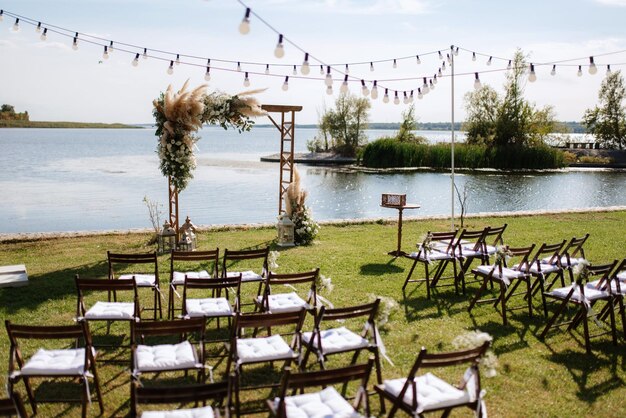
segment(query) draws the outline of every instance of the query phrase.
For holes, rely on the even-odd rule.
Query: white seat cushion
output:
[[[593,281],[586,284],[585,291],[585,295],[586,295],[589,289],[596,289],[600,281],[600,279]],[[611,280],[611,290],[613,294],[617,294],[617,284],[615,280]],[[620,291],[622,294],[626,294],[626,283],[624,284],[620,283]],[[604,285],[602,290],[606,290],[606,285]]]
[[[21,369],[21,374],[26,376],[45,375],[81,375],[84,373],[85,357],[85,348],[69,349],[53,350],[39,349],[26,363]]]
[[[242,282],[256,281],[260,281],[263,280],[263,277],[253,271],[247,270],[249,271],[235,272],[227,272],[227,277],[235,277],[239,275],[240,273],[242,276]]]
[[[227,299],[223,296],[218,298],[190,299],[186,299],[186,305],[187,315],[192,318],[197,317],[227,316],[233,313],[231,306]]]
[[[542,274],[546,275],[555,272],[559,271],[561,269],[555,264],[544,264],[546,263],[541,264],[533,263],[530,267],[529,272],[535,275]],[[518,268],[518,265],[515,265],[514,268]]]
[[[309,393],[285,397],[286,415],[290,418],[352,418],[362,417],[351,405],[348,401],[341,396],[333,387],[327,387],[319,392],[313,393]],[[275,398],[275,405],[278,409],[279,399]]]
[[[135,304],[131,302],[109,302],[97,301],[85,314],[85,318],[89,319],[108,320],[106,319],[117,320],[130,320],[135,318]]]
[[[367,347],[369,344],[368,340],[353,332],[345,327],[323,330],[320,332],[322,343],[321,343],[324,354],[328,354],[350,350],[354,350]],[[307,344],[311,340],[312,332],[304,332],[302,338]],[[312,343],[314,347],[318,348],[318,341],[316,337]]]
[[[448,254],[437,250],[434,250],[428,253],[424,252],[413,252],[408,255],[408,257],[414,259],[418,258],[419,253],[419,261],[433,261],[446,260],[446,259],[450,260],[454,258]]]
[[[582,258],[577,258],[574,257],[570,258],[570,266],[574,266],[580,263],[586,259]],[[566,256],[562,256],[561,259],[561,264],[564,266],[568,266],[568,261]],[[546,264],[550,261],[552,257],[547,257],[541,260],[541,262],[545,264]]]
[[[624,271],[622,271],[617,274],[617,278],[621,281],[619,282],[626,282],[626,270]]]
[[[118,280],[131,280],[134,276],[137,287],[151,287],[155,285],[156,280],[155,275],[149,274],[126,274],[119,276]]]
[[[308,307],[308,304],[294,292],[289,293],[277,294],[270,294],[268,297],[269,312],[274,313],[291,312],[295,312]],[[257,303],[262,304],[263,302],[263,296],[257,296]]]
[[[272,335],[272,336],[261,338],[246,338],[237,340],[237,354],[240,363],[245,363],[265,361],[290,358],[294,356],[293,351],[280,335]]]
[[[211,277],[205,269],[201,271],[193,272],[194,271],[188,272],[184,272],[174,271],[171,284],[178,285],[183,285],[186,277],[193,279],[210,279]]]
[[[194,368],[197,364],[196,353],[194,348],[188,341],[184,341],[178,344],[167,344],[151,346],[145,345],[138,345],[136,350],[135,363],[136,369],[140,372],[171,370],[176,370]]]
[[[207,406],[203,407],[188,409],[183,409],[168,411],[146,411],[142,413],[141,417],[144,418],[214,418],[213,407]]]
[[[498,267],[491,265],[481,265],[476,267],[473,271],[485,275],[489,275],[493,271],[492,277],[503,280],[508,281],[512,279],[520,279],[525,277],[524,273],[510,268],[503,267],[501,275]]]
[[[415,378],[417,397],[417,403],[418,411],[425,411],[457,405],[466,403],[471,401],[471,397],[468,391],[461,390],[440,379],[431,373],[427,373],[424,375]],[[406,381],[406,377],[397,379],[383,381],[384,390],[395,396],[399,395]],[[412,406],[413,400],[413,392],[409,386],[404,396],[403,401]]]
[[[565,287],[552,290],[549,294],[555,295],[560,297],[564,299],[571,290],[572,286],[576,287],[570,299],[581,302],[582,300],[579,285],[573,284]],[[591,301],[595,300],[610,297],[608,292],[589,287],[584,289],[584,296],[587,301]]]

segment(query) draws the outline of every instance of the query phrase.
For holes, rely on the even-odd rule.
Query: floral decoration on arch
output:
[[[254,95],[264,90],[258,90],[246,91],[233,96],[220,92],[206,93],[207,84],[202,85],[191,90],[187,90],[188,80],[179,91],[175,92],[171,85],[153,101],[153,115],[156,121],[156,130],[155,135],[159,137],[157,151],[160,161],[160,168],[163,175],[171,178],[173,184],[181,191],[185,189],[193,175],[193,171],[196,167],[196,159],[194,153],[196,142],[200,139],[195,133],[205,124],[217,124],[225,129],[234,128],[241,132],[250,130],[255,123],[250,118],[267,115]]]

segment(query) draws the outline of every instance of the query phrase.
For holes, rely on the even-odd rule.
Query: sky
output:
[[[243,1],[252,11],[249,34],[241,35],[238,29],[246,8],[236,0],[0,0],[0,8],[6,12],[0,26],[0,103],[12,104],[17,111],[28,111],[32,120],[93,122],[152,123],[152,100],[170,84],[179,89],[187,79],[193,87],[205,83],[206,58],[213,59],[208,91],[218,90],[231,94],[251,89],[267,89],[258,95],[262,103],[304,106],[296,118],[297,123],[315,123],[324,109],[331,108],[340,90],[346,63],[366,63],[349,65],[350,92],[362,97],[360,80],[365,80],[368,90],[377,79],[379,98],[371,101],[370,122],[399,122],[408,105],[393,103],[394,92],[414,91],[415,112],[420,122],[450,121],[453,108],[456,122],[465,118],[464,95],[473,89],[476,71],[481,81],[502,93],[506,64],[519,47],[535,65],[537,81],[525,85],[526,98],[540,106],[552,105],[559,120],[580,120],[586,108],[596,106],[598,90],[609,63],[613,71],[626,68],[626,0],[247,0]],[[449,63],[433,89],[419,101],[416,91],[440,69],[452,44],[460,48],[455,58],[454,96]],[[21,15],[51,29],[45,42],[23,18],[18,32],[12,30],[15,19],[6,13]],[[319,64],[332,64],[333,94],[328,96]],[[71,48],[73,38],[53,33],[52,25],[80,33],[78,51]],[[299,71],[305,52],[310,54],[311,73],[305,79]],[[151,58],[139,60],[137,68],[130,65],[136,53],[146,47]],[[273,56],[280,32],[284,37],[284,58]],[[103,45],[113,39],[115,47],[108,60],[103,58]],[[182,57],[171,76],[167,72],[170,60],[175,60],[177,54],[199,58]],[[89,35],[105,39],[97,46],[81,40]],[[597,75],[588,74],[590,55],[598,67]],[[578,59],[557,65],[555,76],[550,75],[551,63]],[[391,100],[383,104],[384,87],[389,89]],[[249,72],[250,87],[243,87],[245,71]],[[290,77],[287,92],[282,89],[286,75]],[[264,75],[265,65],[270,64],[270,76]],[[297,66],[299,76],[292,76],[293,65]],[[578,65],[582,65],[583,76],[577,77]],[[121,42],[139,47],[121,47]],[[241,62],[241,72],[237,71],[237,62]],[[443,61],[436,51],[442,51]]]

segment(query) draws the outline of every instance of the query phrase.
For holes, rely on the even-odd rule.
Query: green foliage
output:
[[[456,144],[455,149],[455,166],[460,168],[535,169],[558,168],[564,165],[563,153],[546,145],[539,145],[531,147],[516,145],[504,147],[495,147],[486,145]],[[382,138],[368,144],[363,151],[362,164],[367,167],[376,168],[415,167],[448,168],[451,164],[451,149],[449,144],[439,144],[431,145],[400,142],[392,138]]]
[[[320,228],[319,224],[313,219],[311,210],[307,205],[302,205],[302,207],[294,207],[292,213],[291,219],[295,225],[294,238],[296,245],[308,245],[312,243],[318,235]]]
[[[583,119],[588,131],[596,137],[597,141],[607,148],[616,148],[623,149],[626,144],[626,108],[623,104],[626,94],[626,89],[624,85],[624,81],[620,71],[615,71],[608,74],[602,83],[599,93],[599,99],[600,105],[586,111]]]
[[[518,50],[514,57],[511,70],[507,71],[504,97],[500,98],[494,89],[488,86],[484,86],[477,90],[466,94],[465,98],[468,117],[464,127],[468,133],[467,140],[468,144],[483,144],[500,146],[511,145],[528,146],[543,143],[549,134],[557,127],[553,109],[550,105],[542,109],[537,109],[535,105],[524,99],[524,89],[528,65],[522,52]]]
[[[29,121],[29,116],[27,111],[20,113],[15,112],[14,106],[8,104],[4,104],[0,106],[0,121],[21,121],[19,122]]]
[[[335,109],[329,110],[322,115],[320,125],[320,135],[324,138],[327,149],[337,152],[345,156],[355,156],[359,148],[367,142],[365,131],[368,127],[370,103],[366,98],[361,98],[348,94],[342,94],[335,100]]]
[[[396,135],[396,139],[401,142],[424,143],[426,142],[426,138],[422,136],[418,136],[414,134],[414,131],[418,129],[418,124],[415,115],[415,109],[413,104],[407,110],[402,113],[403,120],[400,125],[398,133]]]

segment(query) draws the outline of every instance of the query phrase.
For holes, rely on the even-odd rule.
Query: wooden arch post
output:
[[[278,199],[278,215],[284,212],[282,196],[289,185],[293,180],[294,154],[295,124],[295,113],[302,110],[302,106],[278,105],[261,105],[262,109],[268,112],[268,117],[280,132],[281,136],[279,160],[280,164],[279,192]],[[271,113],[280,113],[281,119],[279,124],[272,118]]]
[[[168,192],[169,214],[169,222],[172,227],[176,233],[176,241],[178,244],[179,236],[179,221],[178,188],[172,183],[171,179],[168,175]]]

